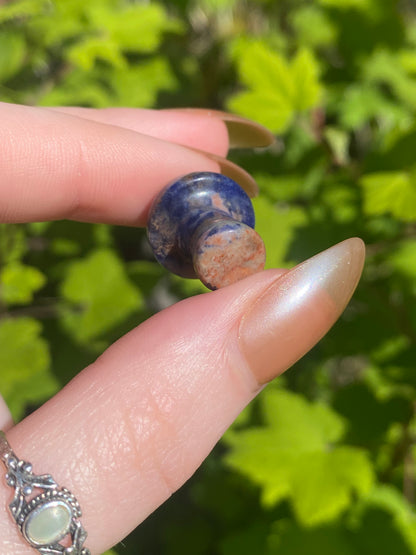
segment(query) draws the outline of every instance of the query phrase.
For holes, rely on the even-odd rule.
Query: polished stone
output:
[[[209,288],[214,289],[227,284],[231,275],[244,277],[263,267],[265,255],[263,243],[253,228],[255,223],[254,212],[250,199],[243,189],[231,179],[221,174],[210,172],[194,172],[176,180],[161,191],[150,209],[147,232],[150,244],[157,260],[172,273],[189,278],[200,278]],[[244,271],[236,271],[240,259],[244,261]],[[258,248],[258,253],[248,252],[247,247],[251,248],[255,243]],[[223,265],[227,261],[233,261],[233,266],[228,269]],[[229,274],[224,280],[211,277]],[[228,257],[224,256],[227,252],[223,249],[228,249]]]
[[[52,500],[38,506],[29,513],[26,518],[23,525],[23,533],[30,543],[37,546],[46,546],[60,541],[69,531],[72,518],[72,512],[70,506],[62,500]]]

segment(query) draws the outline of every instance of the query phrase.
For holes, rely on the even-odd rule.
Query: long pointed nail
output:
[[[221,173],[232,179],[241,186],[242,189],[247,193],[249,197],[253,197],[258,196],[259,188],[253,177],[241,167],[227,159],[212,153],[189,147],[186,147],[189,149],[204,155],[206,157],[216,162],[219,166]]]
[[[209,117],[221,119],[225,124],[227,128],[229,137],[229,144],[230,148],[248,148],[265,147],[269,146],[275,142],[275,137],[272,132],[260,124],[252,120],[231,113],[218,110],[214,110],[199,108],[180,108],[175,111],[194,112]]]
[[[363,267],[365,256],[365,249],[363,241],[357,237],[344,241],[320,253],[297,266],[279,278],[257,299],[241,321],[239,331],[240,348],[259,384],[264,384],[280,374],[300,358],[317,343],[336,321],[347,305],[358,283]]]
[[[221,118],[224,122],[226,124],[229,136],[229,144],[230,148],[249,148],[266,147],[272,145],[276,140],[276,139],[272,132],[265,127],[256,122],[230,113],[217,111],[213,114]]]

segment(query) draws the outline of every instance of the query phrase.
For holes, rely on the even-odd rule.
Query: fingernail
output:
[[[365,256],[365,246],[360,238],[351,238],[332,247],[303,262],[276,280],[254,303],[240,321],[239,336],[240,348],[259,384],[264,384],[276,377],[293,364],[317,343],[336,321],[347,305],[358,283],[363,268]]]
[[[220,173],[221,173],[232,179],[241,186],[243,190],[247,193],[249,197],[253,197],[258,196],[259,188],[253,177],[241,167],[227,159],[212,153],[189,147],[187,148],[205,156],[206,157],[214,161],[219,165]]]
[[[227,128],[229,137],[229,144],[230,148],[248,148],[265,147],[269,146],[275,142],[275,137],[272,132],[260,124],[252,120],[231,113],[218,110],[209,110],[201,108],[181,108],[176,110],[185,111],[189,113],[196,113],[210,117],[221,119],[225,124]]]
[[[229,144],[230,148],[250,148],[267,147],[274,143],[276,139],[272,132],[265,127],[253,121],[230,113],[217,111],[213,114],[222,119],[226,125],[229,137]]]

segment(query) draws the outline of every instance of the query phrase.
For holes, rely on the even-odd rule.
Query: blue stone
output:
[[[260,257],[264,266],[264,246],[258,235],[253,231],[255,222],[254,211],[249,197],[241,187],[231,179],[221,174],[210,172],[194,172],[172,182],[157,196],[150,210],[147,229],[149,241],[157,260],[172,273],[188,278],[199,278],[212,290],[222,285],[223,277],[211,279],[210,265],[218,266],[222,264],[238,264],[238,257],[246,259],[247,264],[258,269],[259,262],[253,260]],[[225,248],[229,253],[228,259],[224,258]],[[221,273],[224,277],[227,270]],[[234,271],[231,267],[230,274]],[[224,284],[228,284],[227,278]]]

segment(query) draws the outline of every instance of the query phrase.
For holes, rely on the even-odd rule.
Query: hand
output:
[[[348,303],[360,276],[364,259],[363,241],[355,238],[344,241],[290,270],[267,270],[220,290],[191,298],[162,311],[120,339],[46,404],[14,427],[5,404],[0,402],[0,427],[7,432],[9,442],[19,457],[32,463],[35,473],[50,473],[59,484],[70,489],[83,507],[82,522],[89,535],[86,544],[94,554],[101,553],[123,538],[190,477],[241,410],[269,380],[282,373],[313,346],[333,324]],[[67,218],[82,221],[144,226],[150,203],[157,192],[173,178],[195,171],[223,171],[249,189],[255,189],[255,182],[242,170],[225,160],[229,138],[228,129],[236,132],[246,146],[267,143],[268,131],[248,122],[218,112],[173,110],[159,111],[120,109],[98,111],[74,108],[58,109],[35,108],[0,104],[1,135],[0,168],[0,222],[24,222]],[[12,494],[1,476],[0,493],[0,552],[15,555],[35,552],[23,540],[6,509]]]

